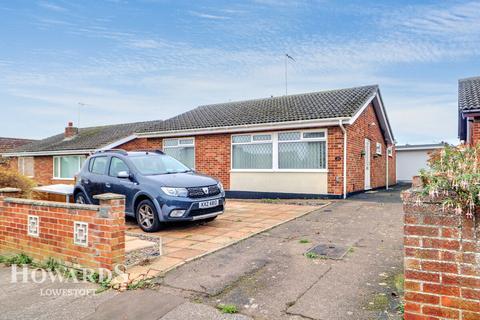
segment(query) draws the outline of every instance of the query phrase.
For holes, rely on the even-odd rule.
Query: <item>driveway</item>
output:
[[[399,187],[390,191],[358,195],[345,201],[338,201],[286,223],[176,268],[157,280],[157,284],[153,289],[132,291],[122,294],[110,291],[91,298],[82,297],[73,299],[60,298],[47,300],[38,298],[38,290],[30,285],[4,288],[5,277],[0,272],[0,280],[4,294],[2,300],[0,319],[20,319],[24,317],[46,319],[61,319],[67,314],[70,319],[201,319],[394,319],[399,317],[395,310],[398,292],[394,281],[402,272],[402,209],[399,196]],[[215,307],[220,303],[236,305],[240,314],[232,315],[221,314]],[[320,244],[335,260],[312,254],[306,256],[305,252]]]
[[[127,229],[130,235],[137,235],[148,239],[157,238],[161,239],[162,257],[150,259],[148,263],[143,263],[128,270],[132,275],[132,279],[144,274],[154,277],[189,261],[211,253],[262,232],[318,209],[329,203],[325,201],[317,201],[314,205],[294,205],[275,202],[271,203],[236,201],[228,200],[225,212],[215,220],[207,224],[199,222],[174,224],[169,226],[165,229],[155,233],[144,233],[133,220],[127,221]],[[129,242],[127,240],[127,250]]]

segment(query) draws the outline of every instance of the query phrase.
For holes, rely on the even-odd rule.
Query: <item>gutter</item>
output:
[[[76,155],[87,154],[97,151],[94,149],[87,149],[85,150],[70,150],[54,151],[50,151],[28,152],[5,153],[1,154],[2,157],[14,157],[35,156],[43,156],[64,155]]]
[[[203,135],[208,134],[229,133],[259,131],[266,131],[287,129],[308,128],[314,127],[337,126],[339,121],[350,121],[352,117],[341,117],[337,118],[320,119],[292,121],[284,122],[268,123],[241,125],[222,127],[217,127],[193,129],[163,131],[139,133],[134,133],[140,138],[172,137],[186,136],[191,135]]]
[[[339,125],[343,133],[344,139],[343,146],[344,144],[343,159],[343,199],[347,199],[347,133],[342,121],[343,120],[339,120],[338,126]]]

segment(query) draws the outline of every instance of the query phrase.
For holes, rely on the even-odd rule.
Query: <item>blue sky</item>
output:
[[[297,60],[289,64],[289,94],[379,83],[397,143],[456,142],[457,80],[461,78],[480,75],[480,1],[358,1],[320,0],[172,1],[163,0],[123,1],[69,1],[63,0],[0,2],[0,136],[42,138],[62,131],[68,120],[78,121],[78,102],[85,103],[80,116],[81,126],[88,126],[167,118],[202,104],[283,95],[284,91],[284,53],[287,52]]]

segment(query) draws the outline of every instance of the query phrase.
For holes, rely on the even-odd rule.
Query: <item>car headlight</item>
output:
[[[222,183],[220,182],[218,182],[218,187],[220,190],[222,194],[224,192],[224,188]]]
[[[166,194],[170,196],[181,197],[186,197],[188,196],[188,192],[186,188],[181,188],[165,187],[161,187],[161,190]]]

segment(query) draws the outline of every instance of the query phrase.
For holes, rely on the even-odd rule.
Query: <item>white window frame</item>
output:
[[[176,137],[174,138],[164,138],[162,142],[163,148],[162,150],[165,151],[165,149],[172,148],[194,147],[194,151],[193,156],[194,154],[193,163],[194,165],[192,169],[195,169],[196,165],[196,155],[195,137]],[[175,146],[167,146],[166,147],[165,142],[169,140],[177,140],[177,145]],[[193,143],[191,144],[180,144],[180,140],[188,140],[193,140]]]
[[[26,176],[30,178],[33,178],[35,175],[35,158],[33,157],[18,157],[18,170],[21,174]],[[31,159],[33,163],[33,175],[29,176],[25,175],[25,160],[28,160],[26,159]]]
[[[387,148],[387,154],[389,157],[393,157],[393,147],[391,146]]]
[[[382,150],[383,148],[381,143],[380,142],[376,142],[376,155],[382,155],[383,150]]]
[[[69,178],[64,178],[60,177],[61,167],[61,161],[57,162],[59,163],[59,166],[56,171],[55,164],[55,160],[58,158],[69,157],[73,157],[84,158],[84,162],[85,164],[86,156],[84,155],[66,155],[62,156],[54,156],[52,160],[53,162],[52,169],[53,167],[53,179],[56,180],[74,181],[75,179],[75,177]],[[82,167],[81,161],[79,161],[79,167],[77,172],[80,172]]]
[[[308,130],[291,130],[271,132],[262,132],[243,134],[231,134],[231,159],[230,172],[328,172],[328,129],[310,129]],[[309,141],[325,141],[325,169],[278,169],[278,144],[284,142],[306,142]],[[258,144],[265,143],[270,141],[272,144],[272,169],[233,169],[233,145],[250,144]],[[279,133],[288,133],[291,132],[300,132],[300,140],[288,140],[279,142],[278,137]],[[324,138],[304,138],[303,135],[309,132],[324,132]],[[251,136],[250,142],[233,143],[233,136]],[[271,135],[272,139],[263,141],[254,141],[252,136],[265,135],[267,134]]]

